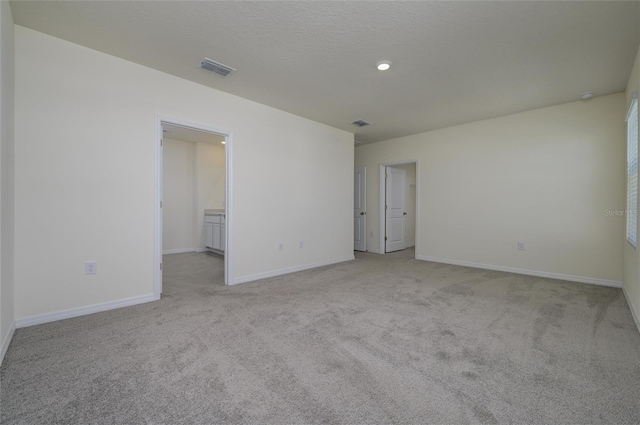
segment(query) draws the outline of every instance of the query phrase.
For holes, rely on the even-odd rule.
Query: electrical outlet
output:
[[[283,243],[279,243],[278,246],[278,250],[281,251],[283,250]]]
[[[85,262],[85,275],[97,274],[97,263],[94,261],[87,261],[89,262]]]
[[[523,242],[518,242],[518,250],[525,250],[525,243]]]
[[[299,248],[304,248],[304,241],[301,240],[299,243]]]

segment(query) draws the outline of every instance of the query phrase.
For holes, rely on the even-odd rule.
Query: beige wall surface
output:
[[[634,314],[634,318],[640,329],[640,252],[629,243],[627,242],[625,236],[624,241],[624,290],[631,307]],[[627,86],[625,93],[625,107],[624,112],[621,116],[621,119],[625,118],[630,106],[633,92],[638,91],[640,87],[640,48],[639,48]],[[636,220],[640,219],[636,214]]]
[[[8,1],[0,1],[0,241],[0,345],[2,349],[0,356],[0,363],[8,344],[14,321],[14,146],[14,27],[10,7]]]
[[[194,238],[196,215],[195,183],[196,179],[195,160],[196,143],[194,143],[163,138],[163,145],[163,236],[163,251],[180,249],[184,250],[195,249]]]
[[[622,277],[624,218],[614,213],[625,209],[625,177],[623,173],[625,158],[624,95],[620,93],[526,112],[357,147],[355,165],[367,167],[367,194],[368,228],[375,232],[368,242],[370,251],[379,252],[379,163],[419,159],[418,197],[421,203],[415,252],[418,257],[461,262],[584,278],[620,284]],[[517,250],[518,241],[525,242],[525,250]]]
[[[268,274],[353,258],[353,134],[321,124],[21,27],[16,25],[16,193],[15,307],[16,319],[153,294],[154,287],[155,133],[156,115],[183,120],[232,132],[234,221],[232,268],[232,281],[253,279]],[[97,261],[98,274],[85,277],[83,263],[89,260]],[[47,71],[42,73],[41,63],[48,63]],[[300,240],[305,240],[305,248],[297,248]],[[38,268],[31,265],[34,258],[38,258]],[[284,250],[278,251],[278,243],[284,243]]]

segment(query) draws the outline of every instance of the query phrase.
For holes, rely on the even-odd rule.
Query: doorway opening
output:
[[[155,282],[154,293],[156,298],[161,298],[163,282],[163,255],[192,252],[206,252],[215,258],[218,269],[223,265],[224,284],[229,285],[233,275],[231,269],[233,250],[233,199],[231,191],[232,183],[232,136],[230,131],[177,119],[156,116],[156,164],[155,249],[154,258]]]
[[[380,254],[397,251],[416,246],[416,256],[419,246],[419,192],[418,188],[419,176],[419,160],[407,160],[380,164]]]

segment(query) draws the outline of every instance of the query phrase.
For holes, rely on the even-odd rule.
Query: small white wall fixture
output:
[[[180,119],[156,115],[155,176],[155,218],[154,277],[154,295],[156,299],[160,298],[162,291],[162,224],[163,164],[163,124],[169,124],[189,128],[194,130],[223,135],[225,139],[225,164],[226,228],[224,264],[224,282],[226,286],[232,282],[233,274],[232,268],[233,246],[233,194],[231,190],[233,186],[233,139],[231,131]]]
[[[386,184],[385,177],[386,167],[409,164],[415,164],[416,170],[416,186],[415,237],[415,254],[417,259],[420,245],[420,234],[419,230],[420,222],[420,167],[418,158],[399,161],[387,162],[379,164],[379,173],[380,181],[379,185],[380,191],[379,197],[380,203],[380,212],[379,216],[380,228],[380,254],[384,255],[386,250],[385,234],[386,232],[386,213],[385,209],[386,193]]]

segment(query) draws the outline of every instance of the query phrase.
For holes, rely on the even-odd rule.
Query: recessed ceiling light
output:
[[[587,100],[593,97],[594,95],[594,93],[592,92],[585,92],[581,94],[580,97],[583,100]]]
[[[391,61],[385,60],[383,61],[381,61],[376,64],[377,69],[381,71],[384,71],[389,69],[391,65]]]
[[[222,141],[219,143],[223,144],[226,144],[226,141]]]

